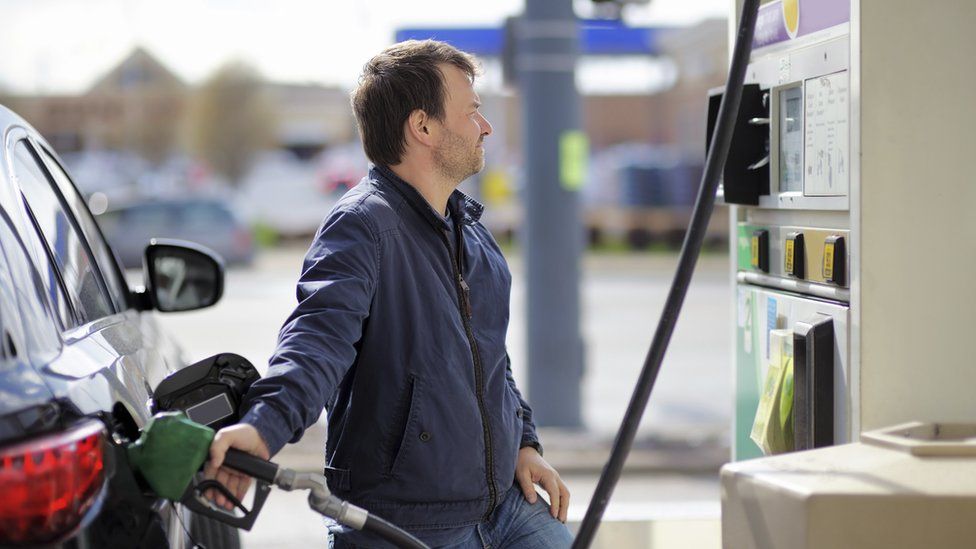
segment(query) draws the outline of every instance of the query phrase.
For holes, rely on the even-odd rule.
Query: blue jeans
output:
[[[515,483],[487,521],[475,525],[446,530],[424,530],[410,532],[432,547],[440,547],[460,549],[498,549],[507,548],[532,549],[561,549],[571,547],[573,538],[566,526],[551,516],[548,504],[539,496],[534,504],[529,504],[522,494],[519,484]],[[365,532],[350,531],[333,535],[335,549],[370,548],[387,548],[393,546]]]

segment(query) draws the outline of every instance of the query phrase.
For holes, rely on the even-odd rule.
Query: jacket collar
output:
[[[434,211],[425,198],[411,185],[402,179],[386,166],[378,165],[372,165],[369,174],[370,179],[388,183],[403,196],[406,201],[426,219],[437,227],[443,229],[447,228],[444,216]],[[448,198],[448,209],[455,222],[471,225],[479,220],[485,207],[480,203],[456,188]]]

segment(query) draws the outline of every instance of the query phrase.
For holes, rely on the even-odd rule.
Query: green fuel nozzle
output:
[[[162,412],[155,415],[142,432],[139,439],[127,447],[128,458],[134,470],[138,471],[153,490],[159,495],[170,500],[179,501],[207,458],[215,433],[212,429],[189,420],[182,412]]]
[[[207,458],[215,433],[212,428],[193,422],[182,411],[156,413],[143,430],[139,439],[127,447],[129,461],[132,467],[157,494],[172,501],[178,501],[195,514],[206,516],[238,528],[250,530],[266,500],[272,484],[284,490],[309,490],[309,506],[320,513],[354,529],[371,531],[399,547],[427,549],[427,547],[415,537],[380,518],[331,494],[324,475],[317,473],[297,472],[233,448],[227,450],[223,465],[250,476],[256,479],[254,499],[250,511],[225,487],[215,480],[204,478],[201,469]],[[211,489],[218,491],[234,504],[237,511],[229,511],[213,504],[204,494]]]
[[[143,430],[139,439],[127,447],[128,458],[133,470],[139,473],[156,494],[171,501],[178,501],[195,513],[217,519],[238,528],[250,530],[264,504],[277,471],[277,465],[234,449],[228,450],[225,459],[226,465],[256,478],[256,491],[252,509],[248,510],[228,489],[216,481],[204,478],[201,469],[207,459],[215,433],[213,429],[194,422],[181,412],[160,412],[155,415]],[[236,513],[216,506],[203,495],[209,489],[221,492],[240,512],[240,516]]]

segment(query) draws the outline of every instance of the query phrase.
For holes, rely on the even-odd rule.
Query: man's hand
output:
[[[533,447],[523,447],[519,451],[516,469],[516,478],[519,483],[525,497],[530,504],[534,504],[538,496],[535,490],[534,484],[538,484],[548,493],[550,501],[550,509],[552,516],[564,523],[566,523],[569,504],[570,494],[566,486],[555,469],[551,467]]]
[[[265,442],[256,429],[250,424],[242,423],[226,427],[217,432],[209,450],[209,459],[204,472],[206,478],[215,479],[233,493],[238,500],[242,500],[250,485],[251,477],[238,472],[221,466],[228,448],[233,447],[264,459],[270,459],[270,452]],[[234,508],[233,504],[223,495],[213,490],[209,490],[206,496],[229,511]]]

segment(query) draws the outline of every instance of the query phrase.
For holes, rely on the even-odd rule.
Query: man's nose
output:
[[[482,137],[490,135],[493,131],[492,125],[490,123],[484,115],[480,115],[481,121],[480,125],[481,127]]]

